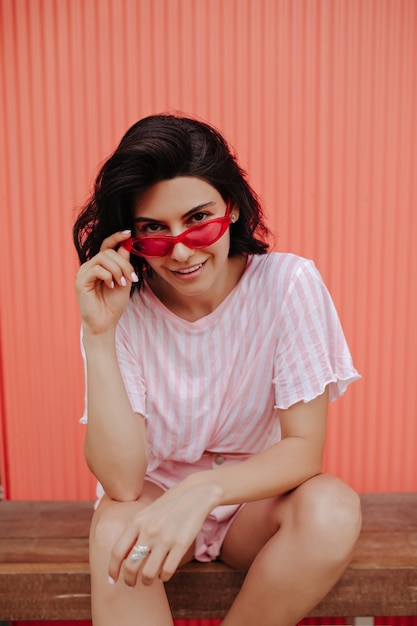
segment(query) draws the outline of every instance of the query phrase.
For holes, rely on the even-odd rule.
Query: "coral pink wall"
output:
[[[326,466],[361,491],[414,491],[417,486],[417,463],[414,451],[417,438],[417,323],[417,247],[414,242],[417,231],[417,91],[417,6],[415,0],[45,0],[0,0],[0,160],[1,218],[0,345],[2,478],[7,498],[44,499],[92,498],[94,483],[85,466],[82,452],[83,428],[77,424],[82,409],[83,379],[78,347],[79,320],[73,286],[77,264],[71,241],[71,226],[77,209],[86,197],[99,163],[107,157],[130,124],[149,113],[178,110],[209,120],[225,132],[261,196],[279,248],[314,258],[335,299],[357,366],[363,376],[331,410]]]

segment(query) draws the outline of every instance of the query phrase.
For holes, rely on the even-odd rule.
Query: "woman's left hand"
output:
[[[139,578],[144,585],[150,585],[157,579],[167,582],[176,571],[187,551],[193,543],[207,516],[217,504],[214,493],[216,489],[212,484],[186,485],[186,480],[162,494],[159,498],[136,514],[113,548],[109,568],[110,577],[115,581],[122,575],[127,586],[133,587]],[[135,545],[145,546],[149,548],[149,554],[142,560],[135,562],[131,560],[132,550]]]

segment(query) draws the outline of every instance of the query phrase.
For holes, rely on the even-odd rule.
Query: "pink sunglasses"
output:
[[[169,255],[177,243],[182,243],[189,248],[196,249],[207,247],[213,244],[221,238],[227,229],[231,222],[230,211],[230,200],[227,204],[225,216],[209,220],[201,224],[197,224],[192,226],[179,235],[174,237],[170,236],[148,235],[130,238],[122,242],[121,245],[130,252],[142,257],[153,258],[161,257]]]

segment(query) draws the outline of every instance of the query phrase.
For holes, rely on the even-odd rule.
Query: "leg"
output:
[[[340,577],[350,561],[353,549],[359,535],[361,524],[360,504],[358,495],[341,481],[328,475],[319,475],[307,481],[283,497],[248,504],[240,511],[230,528],[223,545],[221,559],[234,567],[250,568],[241,590],[224,621],[224,626],[252,626],[257,623],[266,626],[294,626],[324,598]]]
[[[90,560],[92,603],[92,616],[94,626],[113,626],[117,624],[121,626],[172,626],[173,622],[163,584],[159,582],[147,587],[139,583],[133,588],[128,588],[120,578],[114,585],[109,584],[108,577],[108,568],[110,553],[120,535],[132,517],[138,510],[153,501],[162,494],[162,490],[152,483],[146,482],[140,500],[133,502],[118,502],[111,500],[105,496],[100,503],[93,517],[90,534]],[[184,558],[184,562],[192,559],[194,545]]]

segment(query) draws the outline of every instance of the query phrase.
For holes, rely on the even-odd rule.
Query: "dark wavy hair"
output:
[[[259,199],[247,181],[245,172],[239,166],[226,141],[217,129],[207,124],[192,118],[173,115],[152,115],[137,122],[127,131],[117,148],[100,169],[90,198],[79,214],[73,228],[74,243],[81,263],[90,259],[99,252],[103,240],[115,232],[133,228],[133,203],[140,193],[145,191],[158,182],[181,176],[199,177],[214,186],[226,203],[229,199],[239,207],[239,220],[230,226],[230,247],[229,256],[240,254],[263,254],[267,252],[269,231],[264,221]],[[134,287],[141,289],[146,271],[149,276],[150,268],[145,259],[131,254],[131,262],[139,278]]]

